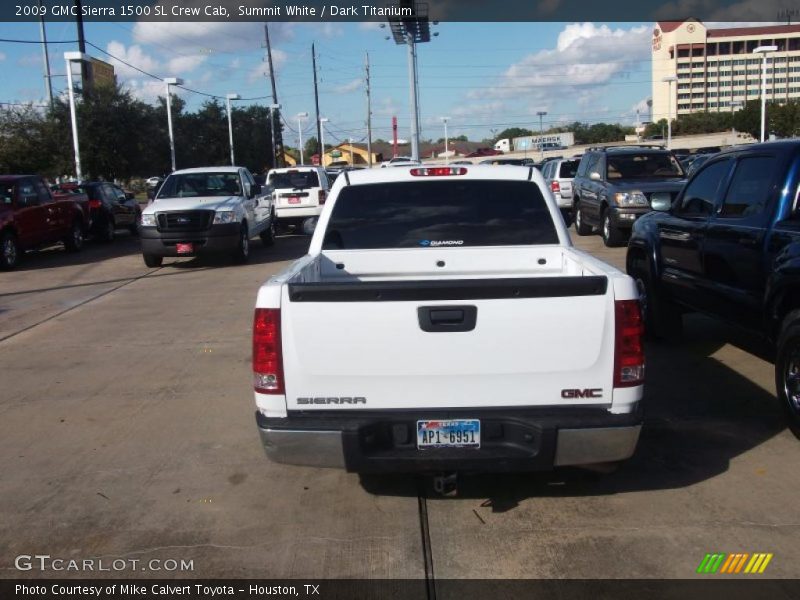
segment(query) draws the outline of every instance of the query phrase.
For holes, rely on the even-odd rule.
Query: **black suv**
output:
[[[685,184],[685,172],[673,154],[662,146],[611,146],[599,148],[591,148],[583,155],[573,183],[575,229],[578,235],[584,236],[592,233],[595,227],[599,228],[606,246],[617,246],[625,241],[633,224],[637,218],[651,210],[651,200],[655,198],[665,201],[674,199]]]

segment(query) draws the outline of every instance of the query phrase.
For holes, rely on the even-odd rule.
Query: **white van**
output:
[[[291,167],[273,169],[268,172],[266,184],[273,189],[273,196],[277,221],[280,226],[293,225],[299,230],[307,220],[317,218],[321,213],[330,189],[330,182],[325,170],[322,166],[303,165]]]

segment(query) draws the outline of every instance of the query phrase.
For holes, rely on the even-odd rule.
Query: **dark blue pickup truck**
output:
[[[777,393],[795,432],[800,432],[800,197],[800,139],[736,147],[713,156],[696,172],[673,202],[653,203],[654,211],[638,219],[633,228],[627,255],[627,272],[637,281],[648,332],[656,338],[680,332],[683,311],[700,311],[757,332],[772,342],[776,348],[775,374]]]

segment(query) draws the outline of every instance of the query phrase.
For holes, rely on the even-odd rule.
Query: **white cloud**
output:
[[[334,87],[331,91],[335,94],[344,94],[351,93],[361,88],[362,84],[362,79],[358,78],[344,84]]]
[[[126,86],[135,97],[145,102],[154,103],[159,96],[165,96],[165,83],[156,80],[135,78],[126,81]],[[179,91],[173,87],[173,94]]]
[[[623,76],[639,62],[648,60],[650,56],[650,28],[645,26],[634,27],[627,29],[612,29],[606,25],[596,25],[592,23],[577,23],[567,25],[559,34],[555,49],[542,50],[527,56],[507,69],[496,84],[471,93],[470,97],[491,96],[512,98],[525,92],[527,101],[540,102],[545,98],[551,98],[555,88],[561,94],[580,93],[581,87],[603,84],[618,76]]]
[[[248,83],[253,83],[261,80],[265,77],[269,77],[269,65],[266,61],[257,65],[252,69],[247,77]],[[272,50],[273,64],[276,74],[278,74],[283,66],[288,60],[288,55],[284,51],[278,50]]]
[[[193,22],[165,21],[163,22],[139,22],[134,26],[133,33],[134,40],[139,43],[167,46],[177,52],[192,54],[208,54],[232,52],[248,49],[260,49],[265,40],[263,23],[251,22]],[[275,45],[294,38],[293,25],[289,23],[271,23],[269,27],[271,45]],[[197,2],[184,2],[183,4],[201,4]]]
[[[159,62],[144,52],[140,45],[133,45],[126,47],[123,43],[116,41],[110,41],[105,50],[116,58],[109,57],[105,60],[114,65],[116,74],[120,80],[124,80],[139,77],[143,74],[124,63],[128,63],[144,71],[157,75],[160,68]]]
[[[6,53],[0,52],[0,61],[5,61],[7,57]]]
[[[23,67],[40,67],[42,64],[42,56],[41,52],[33,52],[28,54],[21,56],[17,59],[16,64]],[[6,58],[6,55],[0,52],[0,62]],[[52,56],[51,59],[52,62]]]
[[[168,61],[167,69],[170,73],[179,75],[188,73],[194,70],[207,60],[207,55],[188,55],[184,56],[178,56]]]
[[[381,27],[382,22],[372,21],[363,21],[358,24],[358,29],[364,31],[378,31]]]

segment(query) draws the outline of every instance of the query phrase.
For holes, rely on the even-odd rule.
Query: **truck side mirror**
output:
[[[594,171],[592,172],[591,172],[589,176],[590,180],[595,181],[600,181],[601,177],[599,173]]]

